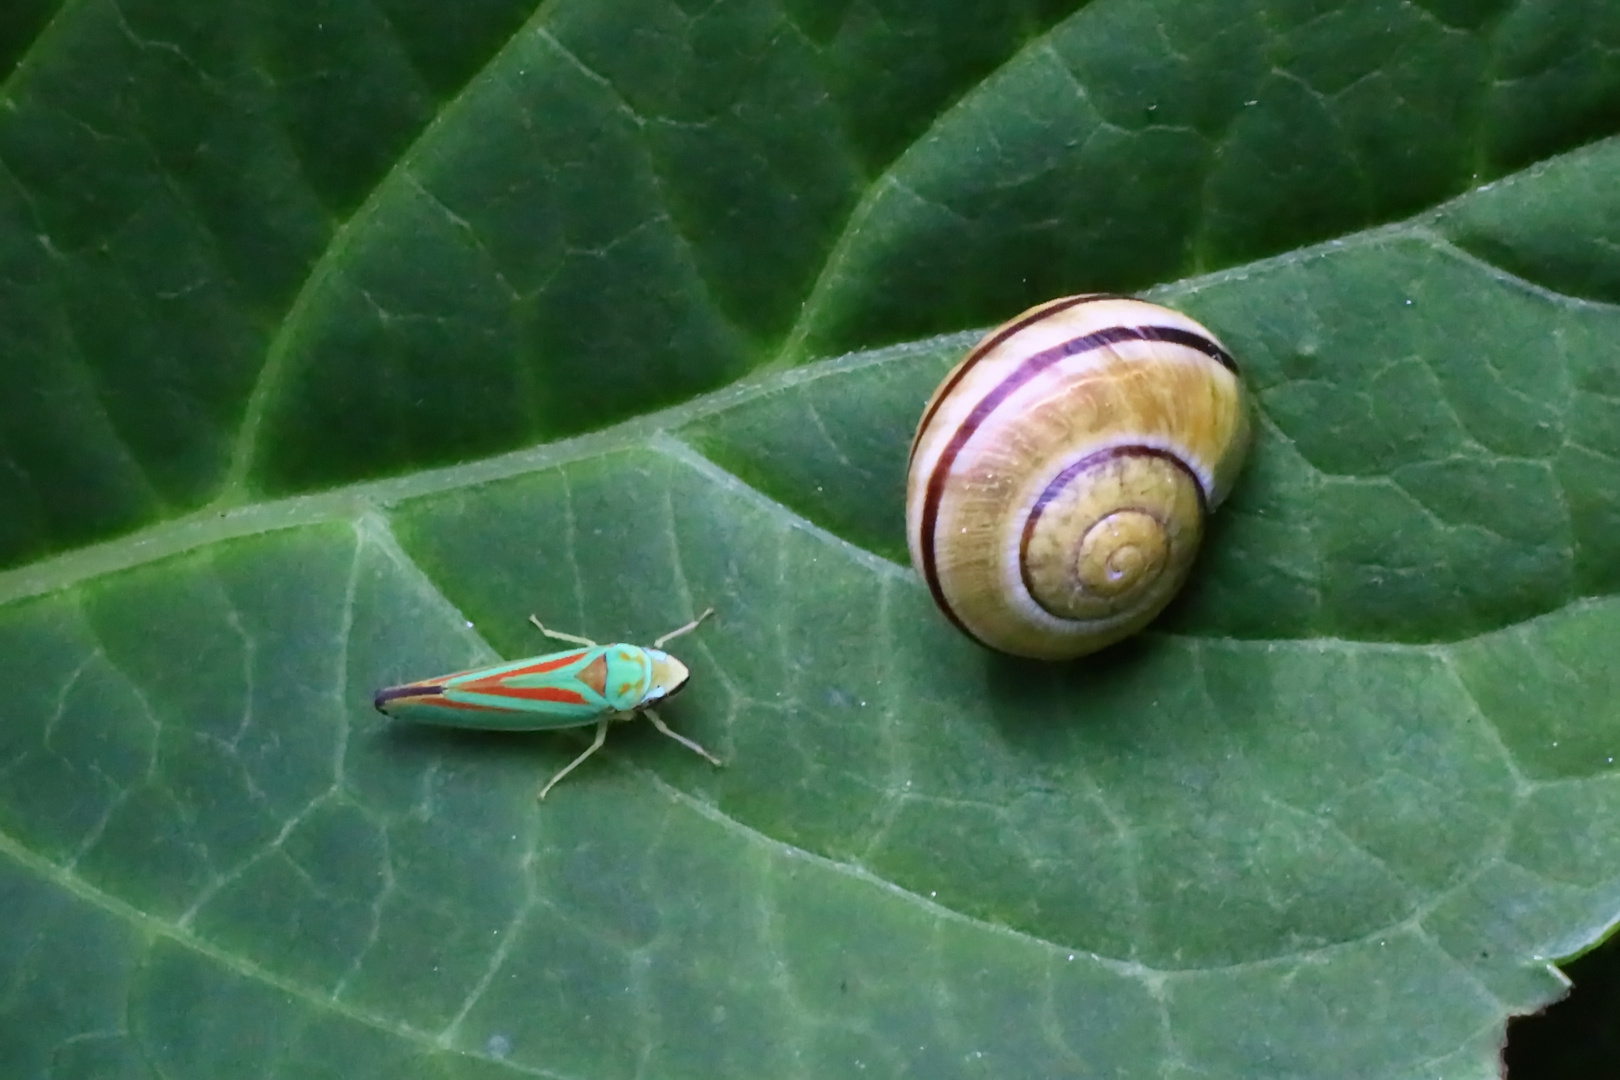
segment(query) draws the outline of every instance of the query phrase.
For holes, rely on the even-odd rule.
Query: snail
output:
[[[1057,299],[1030,309],[987,335],[952,371],[931,397],[912,443],[907,490],[907,531],[912,560],[942,611],[965,633],[995,650],[1040,659],[1066,659],[1096,651],[1140,630],[1169,603],[1188,575],[1202,535],[1205,515],[1224,501],[1242,465],[1250,435],[1246,400],[1233,358],[1212,333],[1185,315],[1130,297],[1092,294]]]

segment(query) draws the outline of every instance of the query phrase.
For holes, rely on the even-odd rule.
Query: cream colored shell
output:
[[[1137,631],[1159,613],[1181,586],[1197,551],[1205,513],[1222,502],[1242,465],[1249,437],[1246,401],[1233,360],[1213,334],[1187,316],[1146,302],[1113,296],[1079,296],[1050,301],[995,329],[951,372],[929,403],[914,440],[908,476],[907,527],[912,558],[942,610],[966,632],[988,646],[1022,656],[1061,660],[1094,651]]]

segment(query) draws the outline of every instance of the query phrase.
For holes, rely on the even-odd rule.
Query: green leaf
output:
[[[1067,4],[790,5],[270,3],[85,0],[0,14],[0,680],[0,1070],[7,1076],[748,1077],[1493,1078],[1507,1019],[1561,995],[1556,961],[1598,942],[1620,914],[1620,352],[1620,24],[1612,5],[1150,0]],[[1049,295],[1096,287],[1140,292],[1205,320],[1236,353],[1257,399],[1258,445],[1184,595],[1146,635],[1076,664],[1042,665],[986,654],[948,627],[907,565],[901,507],[908,440],[927,394],[983,327]],[[403,727],[371,709],[376,687],[549,648],[527,622],[642,644],[712,604],[719,615],[677,645],[695,674],[667,719],[728,761],[720,771],[634,723],[539,805],[538,786],[582,747],[581,733],[501,735]]]

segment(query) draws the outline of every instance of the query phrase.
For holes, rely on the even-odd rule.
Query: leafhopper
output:
[[[592,744],[546,783],[538,797],[543,800],[555,785],[603,746],[609,724],[643,715],[663,734],[717,765],[723,764],[697,743],[671,730],[651,707],[682,690],[691,673],[682,662],[662,650],[665,643],[693,630],[714,611],[711,607],[689,623],[658,638],[650,649],[623,643],[600,645],[582,637],[549,630],[532,614],[529,620],[547,636],[574,643],[579,648],[478,668],[379,690],[373,702],[378,711],[393,718],[433,725],[508,731],[548,730],[597,725]]]

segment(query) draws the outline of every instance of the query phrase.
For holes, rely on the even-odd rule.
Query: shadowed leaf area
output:
[[[1557,963],[1604,938],[1620,905],[1620,258],[1620,7],[1591,2],[1136,0],[819,4],[518,2],[23,1],[0,11],[0,779],[0,1073],[9,1078],[1109,1078],[1113,1080],[1489,1080],[1501,1074],[1508,1022],[1565,994]],[[1181,598],[1140,638],[1066,666],[990,656],[950,628],[908,566],[902,513],[907,446],[926,397],[982,329],[1050,296],[1091,289],[1141,293],[1203,320],[1236,355],[1255,399],[1256,449]],[[606,747],[538,805],[539,784],[579,752],[590,732],[484,733],[401,726],[372,710],[376,688],[553,648],[526,620],[601,640],[646,643],[712,604],[718,615],[672,645],[693,676],[664,718],[726,761],[719,770],[640,723],[616,726]],[[1512,1027],[1511,1078],[1595,1076],[1614,1060],[1613,947],[1581,959],[1572,1003]]]

